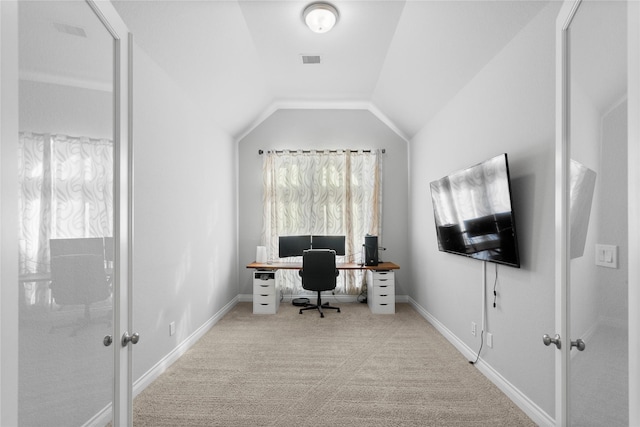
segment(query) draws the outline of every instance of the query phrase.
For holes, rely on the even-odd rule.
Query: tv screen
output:
[[[512,204],[510,179],[507,155],[503,154],[463,170],[451,174],[430,183],[431,195],[439,250],[481,260],[513,266],[520,268],[520,264],[514,214]]]
[[[338,256],[345,256],[345,236],[341,235],[313,235],[312,238],[312,249],[330,249],[335,251]]]
[[[311,249],[311,235],[300,235],[298,236],[279,236],[279,257],[281,258],[297,256],[302,256],[305,250]]]

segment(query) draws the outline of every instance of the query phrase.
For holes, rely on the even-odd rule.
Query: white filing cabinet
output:
[[[394,272],[390,270],[367,270],[367,303],[372,313],[377,314],[395,314],[395,283]]]
[[[279,307],[280,299],[277,294],[275,275],[275,271],[254,271],[253,282],[253,314],[276,314]]]

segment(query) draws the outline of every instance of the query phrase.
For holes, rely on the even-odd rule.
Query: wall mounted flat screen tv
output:
[[[430,186],[439,250],[485,261],[503,264],[520,268],[520,263],[515,222],[512,204],[510,177],[507,154],[502,154],[491,159],[431,182]]]

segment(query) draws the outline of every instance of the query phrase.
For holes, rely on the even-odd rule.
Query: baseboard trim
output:
[[[95,427],[104,426],[113,421],[112,407],[113,407],[112,403],[107,404],[102,410],[95,414],[92,418],[82,425],[82,427]]]
[[[511,400],[539,426],[556,426],[555,419],[549,415],[517,388],[507,380],[497,371],[480,357],[475,365],[481,373],[491,381]],[[414,300],[408,296],[408,303],[433,326],[455,347],[469,360],[475,360],[477,356],[476,352],[468,346],[425,309]]]
[[[241,300],[238,295],[215,314],[181,343],[133,383],[133,397],[135,397],[147,387],[163,373],[201,338],[226,314]]]

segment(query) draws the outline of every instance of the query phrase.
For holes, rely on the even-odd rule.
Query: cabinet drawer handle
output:
[[[380,303],[381,306],[385,306],[389,304],[386,303]]]
[[[265,306],[270,305],[267,303],[260,303],[260,305]]]
[[[385,294],[381,294],[380,297],[386,297],[389,295]]]
[[[379,285],[380,288],[385,288],[388,286],[386,285]]]

